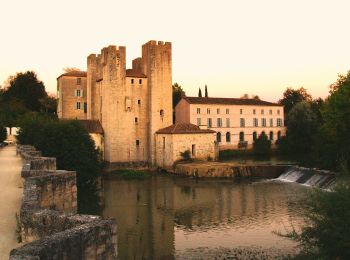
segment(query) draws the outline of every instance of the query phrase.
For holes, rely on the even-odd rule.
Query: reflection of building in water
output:
[[[174,250],[174,219],[171,211],[163,210],[158,210],[170,208],[173,200],[173,191],[166,186],[160,185],[156,179],[143,181],[107,181],[105,186],[106,192],[106,207],[103,215],[113,217],[117,220],[118,230],[118,257],[121,259],[157,259],[161,258],[172,259]]]
[[[232,230],[231,234],[241,241],[255,245],[257,241],[252,241],[251,236],[243,237],[242,231],[251,230],[268,241],[264,244],[273,244],[275,238],[271,232],[279,228],[275,225],[284,220],[290,215],[288,206],[285,200],[286,195],[280,195],[286,193],[285,186],[273,183],[265,184],[259,184],[235,183],[223,181],[218,182],[204,181],[197,181],[188,179],[165,177],[156,177],[145,181],[127,181],[117,180],[107,181],[105,187],[106,191],[106,207],[103,215],[116,218],[118,226],[118,251],[121,259],[157,259],[161,258],[172,259],[175,248],[175,238],[174,229],[175,225],[192,232],[207,230],[220,226]],[[213,244],[220,245],[213,237]]]

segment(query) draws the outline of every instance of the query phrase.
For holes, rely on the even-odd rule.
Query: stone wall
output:
[[[76,173],[72,171],[56,170],[56,159],[44,157],[31,146],[18,146],[17,151],[24,159],[24,163],[22,171],[22,176],[24,179],[24,191],[20,213],[19,223],[20,229],[20,235],[23,242],[28,244],[11,251],[10,256],[10,260],[19,259],[116,259],[116,224],[114,219],[103,219],[99,216],[85,215],[81,215],[77,214],[77,200]]]
[[[206,178],[232,178],[236,179],[245,178],[276,178],[282,174],[288,167],[287,165],[237,165],[237,163],[230,163],[210,162],[205,163],[199,163],[177,164],[174,170],[174,174],[184,175],[193,177]]]

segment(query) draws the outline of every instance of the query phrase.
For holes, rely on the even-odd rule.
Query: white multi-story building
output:
[[[286,134],[286,129],[283,124],[284,122],[284,113],[283,106],[278,104],[260,100],[259,99],[231,98],[192,97],[184,97],[177,105],[175,109],[176,117],[176,123],[191,123],[203,128],[208,128],[216,131],[216,140],[219,145],[220,149],[233,149],[241,147],[251,147],[255,139],[264,132],[273,143]]]

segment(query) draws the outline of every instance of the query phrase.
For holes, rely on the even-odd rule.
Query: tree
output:
[[[181,86],[177,83],[176,83],[172,85],[173,104],[173,108],[175,108],[175,107],[181,99],[181,98],[185,96],[185,93]]]
[[[99,206],[99,199],[97,193],[97,182],[101,172],[101,160],[99,151],[95,149],[94,143],[87,132],[79,122],[74,120],[64,120],[60,121],[56,119],[52,119],[47,116],[37,115],[28,117],[22,121],[17,138],[18,142],[22,144],[29,144],[34,145],[37,149],[41,151],[44,156],[55,157],[57,161],[57,168],[65,170],[73,170],[77,172],[78,202],[78,213],[98,214],[100,209]]]
[[[202,93],[201,88],[199,88],[198,97],[202,97]]]
[[[207,85],[205,85],[205,97],[208,98],[208,94]]]
[[[284,106],[284,111],[286,115],[287,115],[296,104],[303,101],[311,101],[312,99],[311,95],[307,93],[306,89],[302,87],[296,90],[295,90],[291,88],[287,88],[287,89],[283,94],[283,98],[279,100],[279,102],[278,103]]]
[[[321,151],[320,151],[322,158],[327,159],[330,167],[338,165],[341,160],[345,160],[349,168],[350,164],[350,93],[350,71],[345,75],[340,75],[337,81],[333,84],[331,86],[330,96],[326,100],[323,106],[322,113],[323,124],[321,128],[321,139],[326,145],[328,149],[326,149],[320,145]]]
[[[304,101],[296,104],[289,113],[288,116],[289,120],[288,127],[287,139],[289,151],[292,153],[300,153],[302,154],[307,153],[310,151],[318,132],[318,128],[317,117],[313,111],[309,102]]]
[[[4,101],[17,100],[22,101],[26,108],[32,111],[40,111],[41,107],[40,99],[46,98],[47,96],[43,82],[39,81],[36,74],[32,71],[28,71],[24,73],[17,73],[16,76],[10,79],[10,83],[8,87],[3,95]]]
[[[255,155],[269,155],[271,151],[271,139],[270,141],[265,133],[266,132],[262,132],[260,136],[255,140],[254,141],[253,146],[253,150]]]
[[[243,94],[245,95],[241,96],[241,99],[249,99],[249,94]]]
[[[5,127],[1,125],[0,126],[0,143],[2,143],[5,139],[6,141],[7,136],[7,132]]]

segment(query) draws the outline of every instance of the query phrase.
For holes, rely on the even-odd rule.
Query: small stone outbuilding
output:
[[[195,125],[187,123],[177,123],[157,131],[155,136],[156,142],[156,163],[158,167],[165,169],[170,169],[176,161],[183,159],[182,155],[180,154],[186,151],[190,151],[191,158],[201,160],[216,159],[216,150],[215,131],[208,129],[201,129]]]

